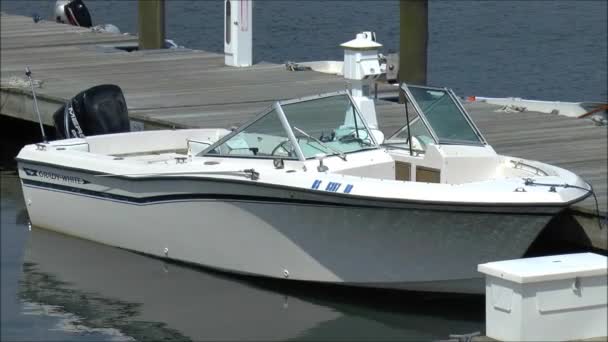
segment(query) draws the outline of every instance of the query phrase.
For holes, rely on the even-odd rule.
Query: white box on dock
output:
[[[553,256],[521,259],[493,262],[478,265],[478,271],[486,275],[486,335],[497,340],[508,341],[563,341],[607,336],[608,324],[607,305],[608,301],[607,282],[607,270],[608,258],[594,253],[582,253]]]

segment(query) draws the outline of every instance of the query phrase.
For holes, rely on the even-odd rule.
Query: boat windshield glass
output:
[[[347,94],[338,94],[308,100],[288,101],[281,103],[275,108],[217,142],[198,155],[217,156],[297,159],[300,151],[303,159],[312,158],[319,154],[334,155],[339,155],[377,147],[376,143]]]
[[[300,102],[281,104],[283,110],[305,159],[311,158],[320,153],[331,155],[342,153],[349,153],[377,147],[375,142],[347,93],[333,96],[319,98]]]
[[[455,100],[447,90],[443,89],[408,85],[407,88],[416,103],[439,140],[439,144],[484,144],[479,136]]]
[[[385,145],[389,145],[395,147],[399,147],[407,149],[409,148],[409,141],[411,138],[412,144],[412,150],[418,152],[424,152],[428,144],[435,143],[431,133],[411,105],[408,105],[409,126],[407,123],[399,129],[395,134],[385,141]]]
[[[203,154],[211,156],[215,155],[222,156],[253,157],[279,157],[287,159],[296,159],[297,157],[291,147],[288,136],[285,132],[283,126],[276,110],[272,110],[265,115],[259,118],[244,129],[233,135],[226,137],[229,139],[222,139],[219,143],[212,146],[207,151],[203,151]]]

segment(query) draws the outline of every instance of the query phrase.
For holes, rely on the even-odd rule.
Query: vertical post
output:
[[[348,83],[352,98],[368,125],[373,128],[378,128],[378,124],[374,101],[370,96],[370,86],[381,74],[378,56],[378,49],[383,45],[374,41],[375,33],[369,31],[365,31],[357,34],[355,39],[339,45],[344,48],[344,65],[343,74]],[[347,119],[344,124],[349,124],[350,117],[347,113]]]
[[[253,0],[224,0],[224,40],[225,62],[226,65],[238,67],[246,67],[252,65],[252,14]]]
[[[399,83],[404,82],[425,85],[427,80],[427,54],[428,32],[428,0],[400,0],[400,44],[399,67]],[[400,95],[400,103],[404,102],[403,95]]]
[[[164,47],[165,41],[165,0],[138,0],[138,19],[139,41],[139,49],[160,49]]]

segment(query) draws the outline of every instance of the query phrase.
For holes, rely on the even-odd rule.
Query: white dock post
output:
[[[253,0],[224,0],[224,42],[225,64],[229,66],[242,67],[252,66],[252,14]]]
[[[374,32],[363,32],[357,34],[355,39],[341,44],[344,49],[344,77],[348,80],[349,86],[353,99],[362,113],[367,123],[373,128],[378,127],[374,101],[370,96],[370,87],[374,80],[378,78],[382,73],[378,57],[378,49],[383,44],[376,43]]]

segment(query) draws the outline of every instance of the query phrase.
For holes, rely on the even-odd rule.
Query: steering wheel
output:
[[[358,142],[362,145],[369,146],[373,145],[372,144],[371,140],[369,137],[369,133],[365,138],[361,138],[357,136],[357,130],[352,130],[351,132],[339,138],[338,140],[343,143]]]
[[[281,149],[287,153],[287,156],[292,157],[294,150],[292,145],[290,150],[287,146],[288,143],[291,144],[291,140],[287,139],[278,144],[278,145],[274,147],[271,153],[271,156],[273,156]]]
[[[291,142],[288,138],[280,143],[275,147],[273,149],[270,156],[274,156],[276,152],[280,149],[281,149],[286,152],[289,157],[293,157],[295,153],[295,150],[292,145],[291,148],[288,148],[288,142],[291,146]],[[307,143],[312,142],[316,142],[314,139],[304,136],[300,137],[297,137],[297,141],[299,145],[299,143],[301,138],[306,139]]]

